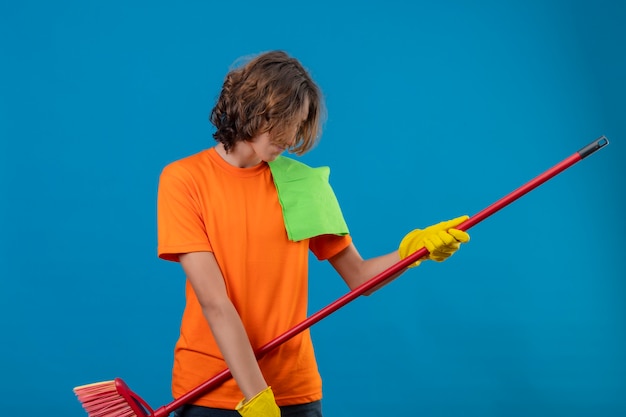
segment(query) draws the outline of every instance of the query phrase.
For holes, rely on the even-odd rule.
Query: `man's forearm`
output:
[[[267,387],[247,335],[246,331],[236,310],[231,302],[224,302],[219,306],[205,307],[203,311],[222,354],[234,378],[246,399],[249,399]]]

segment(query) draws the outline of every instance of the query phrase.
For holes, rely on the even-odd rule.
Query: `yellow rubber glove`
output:
[[[247,402],[244,398],[236,407],[236,409],[242,417],[280,417],[280,410],[276,403],[271,387],[268,387],[260,392]]]
[[[428,259],[441,262],[448,258],[460,248],[460,244],[468,242],[470,238],[469,234],[463,231],[454,228],[469,218],[465,215],[430,226],[424,229],[416,229],[407,234],[401,242],[398,251],[402,260],[423,247],[429,251],[429,255],[417,261],[408,267],[413,267],[418,266],[423,259]]]

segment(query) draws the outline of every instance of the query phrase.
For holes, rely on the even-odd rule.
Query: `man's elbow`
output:
[[[233,312],[234,308],[230,300],[224,297],[225,298],[213,298],[205,300],[199,300],[203,313],[209,324],[211,324],[224,319],[227,317]]]

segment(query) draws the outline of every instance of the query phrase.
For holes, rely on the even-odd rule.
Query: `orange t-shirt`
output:
[[[164,260],[178,261],[178,254],[208,250],[213,253],[224,277],[228,294],[241,318],[253,348],[258,348],[304,320],[307,314],[308,284],[308,249],[320,260],[334,256],[350,244],[350,236],[325,235],[297,242],[288,240],[276,190],[268,164],[263,163],[251,168],[238,168],[227,163],[212,148],[167,165],[161,174],[158,197],[158,256]],[[187,280],[186,289],[187,303],[183,314],[179,340],[175,347],[172,388],[176,399],[227,367],[191,286]],[[259,361],[264,377],[273,390],[279,405],[301,404],[321,399],[321,383],[310,336],[307,330],[270,352]],[[231,379],[193,403],[202,406],[233,409],[243,396],[235,382]]]

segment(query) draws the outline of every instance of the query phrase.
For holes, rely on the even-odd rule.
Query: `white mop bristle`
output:
[[[126,400],[117,390],[115,380],[107,381],[80,386],[73,389],[75,393],[89,417],[138,417]]]

